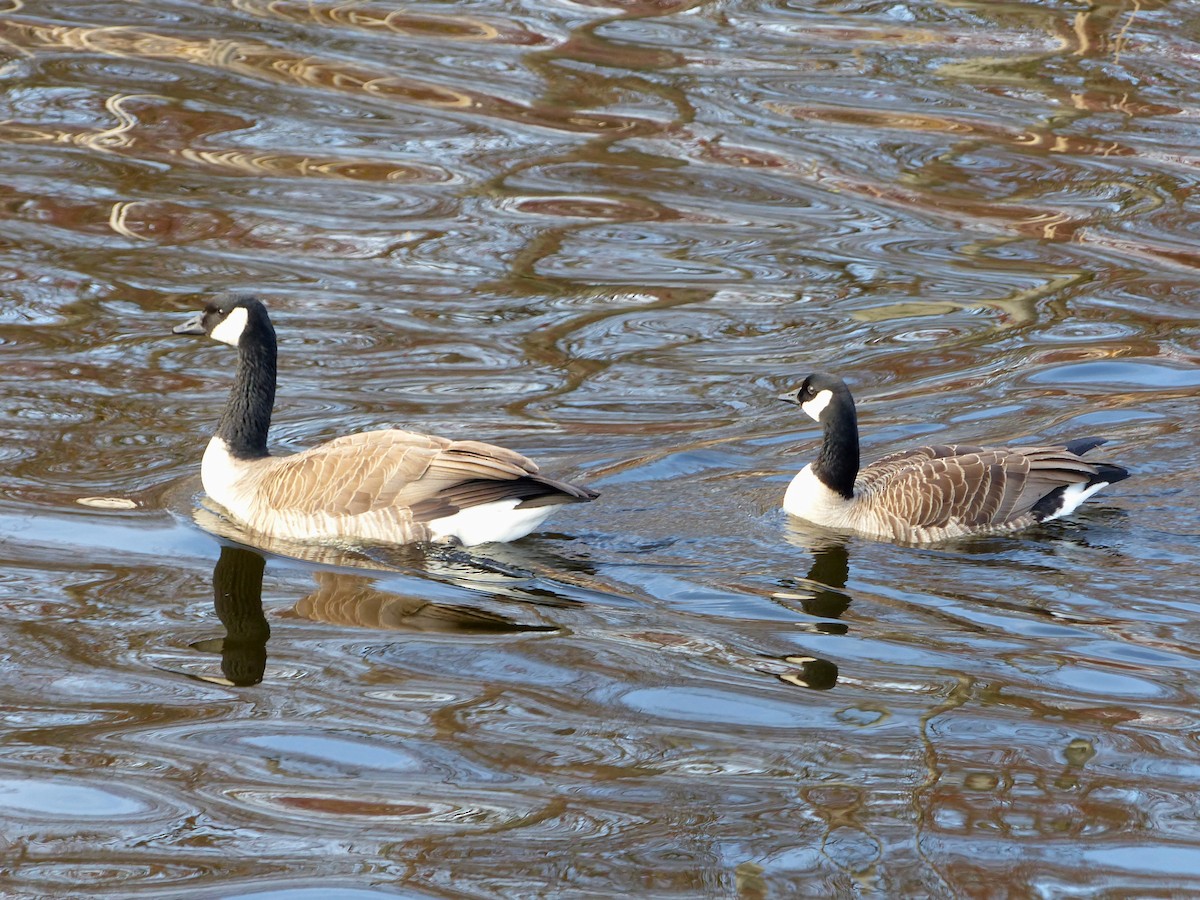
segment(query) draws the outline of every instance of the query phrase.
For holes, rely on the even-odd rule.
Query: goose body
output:
[[[454,540],[466,545],[515,540],[532,532],[561,505],[594,500],[598,492],[543,476],[534,462],[511,450],[475,441],[459,441],[397,429],[371,431],[340,437],[291,456],[271,456],[266,445],[276,385],[276,337],[265,307],[256,297],[221,297],[174,332],[205,335],[239,349],[234,385],[216,431],[204,453],[201,472],[205,492],[236,520],[261,533],[303,541],[351,540],[393,544]]]
[[[931,542],[969,535],[1012,531],[1067,515],[1097,491],[1129,476],[1122,466],[1084,460],[1081,455],[1104,442],[1099,439],[1083,439],[1056,446],[987,448],[967,445],[936,444],[890,454],[860,469],[857,420],[853,398],[842,380],[830,375],[812,374],[797,389],[779,398],[797,404],[824,428],[821,449],[816,461],[804,467],[790,482],[782,506],[790,514],[822,526],[905,542]]]

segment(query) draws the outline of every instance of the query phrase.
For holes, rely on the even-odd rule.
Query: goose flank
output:
[[[599,496],[595,490],[542,476],[534,462],[513,451],[477,441],[459,441],[397,429],[371,431],[340,437],[291,456],[272,456],[266,448],[276,387],[277,339],[265,305],[254,296],[219,296],[173,333],[204,335],[238,349],[235,380],[215,432],[204,453],[201,471],[205,492],[237,520],[261,533],[305,541],[356,540],[394,544],[428,541],[456,541],[465,545],[514,540],[529,534],[562,504],[589,502]]]
[[[1069,514],[1095,492],[1130,475],[1121,465],[1083,460],[1082,455],[1105,441],[1086,437],[1061,445],[989,448],[957,444],[937,444],[896,452],[860,468],[859,437],[854,399],[844,382],[836,376],[818,373],[807,376],[799,388],[778,398],[797,405],[823,428],[822,444],[816,460],[802,469],[791,481],[782,505],[789,514],[823,526],[904,542],[931,542],[968,535],[1013,531]]]

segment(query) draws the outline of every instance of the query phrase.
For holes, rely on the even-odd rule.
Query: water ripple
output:
[[[692,0],[441,5],[261,0],[46,5],[25,0],[0,12],[0,288],[0,569],[0,684],[7,751],[0,784],[9,892],[127,897],[308,894],[745,896],[972,895],[1004,883],[1016,894],[1177,892],[1195,867],[1196,548],[1196,379],[1195,50],[1187,4],[697,3]],[[200,298],[229,287],[266,296],[282,342],[273,447],[285,453],[349,431],[392,425],[499,442],[603,490],[599,502],[561,511],[547,530],[513,545],[459,550],[269,546],[200,504],[199,459],[231,382],[231,351],[168,331]],[[1104,435],[1099,451],[1134,473],[1068,518],[1022,533],[928,548],[847,539],[790,521],[778,506],[790,477],[817,454],[818,425],[774,398],[809,371],[842,373],[856,394],[865,457],[932,440],[1027,443]],[[260,582],[232,620],[214,562],[233,551],[261,559]],[[121,500],[129,509],[80,506],[89,496]]]

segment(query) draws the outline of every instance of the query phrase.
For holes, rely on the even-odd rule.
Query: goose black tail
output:
[[[1073,454],[1080,456],[1097,447],[1107,442],[1107,439],[1096,437],[1088,437],[1074,440],[1067,442],[1066,449]]]
[[[1130,472],[1124,467],[1108,463],[1094,463],[1098,472],[1088,480],[1087,485],[1089,486],[1103,482],[1109,484],[1123,480],[1129,476]],[[1069,441],[1066,445],[1066,449],[1077,456],[1081,456],[1094,448],[1107,442],[1105,438],[1093,437],[1088,437]]]
[[[1110,484],[1126,479],[1130,474],[1129,470],[1121,466],[1105,463],[1097,463],[1096,466],[1098,470],[1096,474],[1089,480],[1088,484],[1095,484],[1103,482]]]

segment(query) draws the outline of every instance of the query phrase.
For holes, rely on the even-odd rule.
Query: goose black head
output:
[[[273,338],[274,334],[264,303],[252,295],[222,295],[206,304],[205,309],[195,314],[183,324],[175,326],[172,330],[174,334],[185,334],[206,335],[215,340],[237,347],[245,334],[256,334],[265,339]]]
[[[846,400],[851,396],[843,380],[832,375],[821,373],[807,375],[799,389],[780,395],[778,399],[798,405],[808,416],[820,423],[822,416],[835,398]]]

